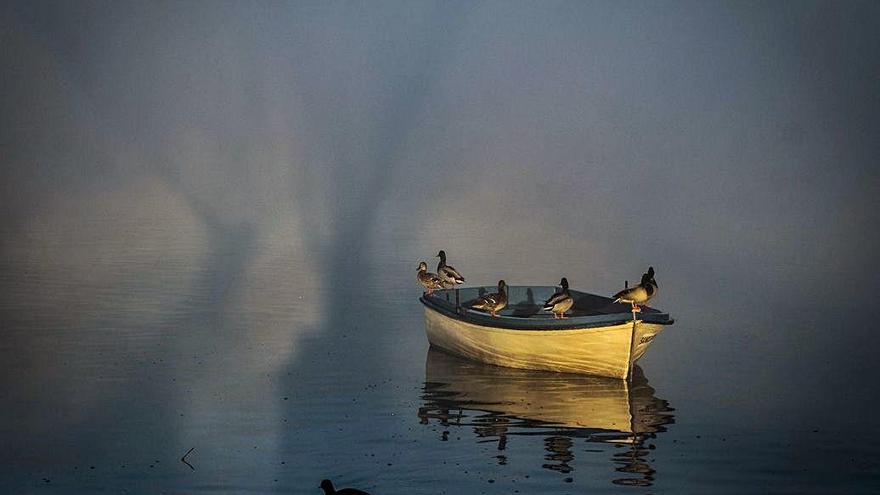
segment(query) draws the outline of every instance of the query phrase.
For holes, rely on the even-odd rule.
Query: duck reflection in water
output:
[[[575,455],[577,439],[614,445],[620,448],[611,458],[616,471],[629,475],[613,480],[613,484],[651,486],[655,473],[648,461],[648,452],[655,447],[646,443],[674,422],[673,410],[665,400],[657,398],[640,368],[636,366],[631,382],[609,378],[504,368],[462,359],[432,347],[428,352],[422,407],[418,411],[420,422],[427,425],[433,423],[442,426],[441,440],[448,438],[450,428],[472,427],[478,443],[497,442],[497,462],[503,465],[507,463],[506,446],[515,436],[543,436],[545,453],[541,462],[543,468],[567,474],[575,470],[576,462]]]

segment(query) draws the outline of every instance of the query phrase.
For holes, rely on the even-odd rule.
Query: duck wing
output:
[[[423,272],[418,274],[418,279],[421,284],[426,288],[443,288],[443,281],[436,275],[432,273],[427,272]]]
[[[454,280],[455,282],[460,284],[465,282],[465,278],[453,267],[448,265],[444,265],[439,271],[441,275],[450,280]]]
[[[546,310],[551,310],[556,305],[570,297],[569,295],[564,292],[557,292],[547,300],[544,304],[543,309]]]
[[[616,301],[626,298],[626,297],[631,291],[635,289],[635,287],[631,287],[633,288],[627,288],[620,291],[614,294],[612,297]]]
[[[478,309],[490,309],[498,305],[500,298],[500,294],[496,293],[491,293],[480,297],[470,306]]]
[[[639,285],[623,290],[611,297],[617,302],[633,302],[637,303],[646,301],[648,297],[647,292],[643,286]]]

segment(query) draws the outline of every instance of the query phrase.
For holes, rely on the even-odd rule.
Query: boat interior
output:
[[[564,328],[577,326],[581,324],[606,324],[617,322],[631,321],[633,317],[630,304],[616,303],[611,298],[574,290],[569,291],[575,301],[573,307],[566,315],[566,319],[556,320],[550,311],[543,311],[543,304],[559,289],[554,286],[508,286],[508,305],[498,313],[499,318],[492,318],[488,314],[471,308],[476,299],[485,294],[498,291],[496,286],[484,286],[435,290],[431,296],[425,295],[421,298],[423,303],[445,314],[461,319],[483,324],[489,323],[495,326]],[[660,323],[672,323],[667,314],[656,309],[642,306],[642,311],[638,314],[638,319]]]

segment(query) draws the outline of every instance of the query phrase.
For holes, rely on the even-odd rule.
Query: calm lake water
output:
[[[880,65],[877,2],[230,2],[50,2],[0,1],[0,429],[0,494],[318,493],[321,479],[382,494],[749,493],[880,493],[880,441],[875,273],[880,245],[877,69]],[[473,285],[553,285],[564,275],[575,289],[610,295],[654,265],[660,293],[652,303],[677,319],[652,344],[633,383],[507,370],[462,361],[428,349],[415,271],[421,259],[434,269],[440,248]]]
[[[788,315],[745,311],[761,297],[739,295],[738,306],[724,305],[723,298],[690,298],[683,279],[656,261],[661,292],[655,305],[671,312],[678,320],[654,342],[632,384],[614,380],[504,369],[465,361],[428,348],[414,275],[417,261],[436,253],[437,246],[361,251],[333,266],[291,249],[291,231],[261,237],[233,227],[216,237],[192,224],[135,208],[100,214],[114,199],[85,199],[96,207],[56,224],[48,216],[9,237],[2,266],[3,319],[0,484],[6,493],[317,493],[322,478],[377,493],[623,493],[742,492],[779,493],[875,492],[880,484],[876,421],[872,421],[876,387],[857,348],[850,357],[810,355],[805,340],[843,325],[842,316],[795,311]],[[534,276],[510,273],[506,261],[466,247],[469,233],[446,240],[451,262],[475,281],[487,282],[506,269],[508,281],[546,283]],[[575,287],[608,293],[617,287],[583,282],[583,267],[573,266],[568,275]],[[514,265],[531,255],[511,249]],[[538,261],[528,269],[558,274]]]

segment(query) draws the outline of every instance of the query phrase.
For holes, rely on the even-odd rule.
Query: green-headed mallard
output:
[[[562,288],[551,296],[545,303],[542,309],[546,311],[552,311],[555,319],[565,319],[564,313],[570,309],[574,305],[574,300],[569,292],[569,287],[567,279],[564,276],[561,280],[560,284]]]
[[[654,278],[654,271],[653,267],[649,267],[648,271],[642,277],[640,284],[623,290],[612,296],[616,302],[630,303],[632,306],[632,311],[637,312],[641,311],[637,304],[644,304],[658,293],[658,285]]]
[[[444,287],[442,279],[435,274],[427,271],[427,264],[423,260],[419,265],[417,273],[417,281],[427,290],[427,294],[431,295],[434,289],[443,289]]]
[[[484,295],[478,298],[471,306],[472,308],[487,311],[489,311],[493,317],[497,317],[497,312],[507,306],[508,298],[506,291],[506,284],[504,280],[499,280],[498,285],[498,292]]]
[[[461,284],[465,282],[465,278],[453,267],[446,264],[446,254],[444,250],[440,250],[437,256],[440,260],[437,266],[437,274],[446,285],[453,286],[457,284]]]

